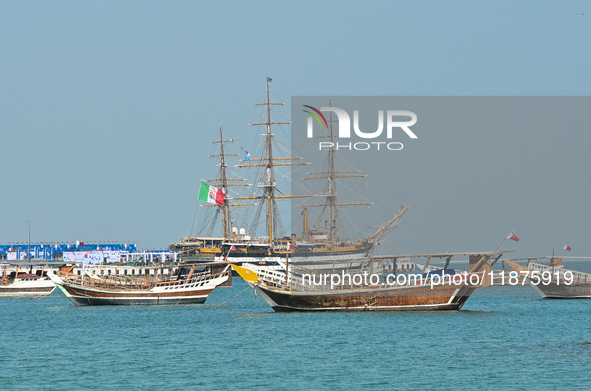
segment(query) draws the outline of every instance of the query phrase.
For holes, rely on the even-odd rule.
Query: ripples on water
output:
[[[245,283],[236,279],[234,288],[216,290],[205,305],[112,307],[75,307],[59,291],[43,299],[11,298],[0,299],[2,336],[0,340],[0,389],[71,390],[88,389],[92,390],[283,389],[430,389],[439,388],[467,390],[482,389],[543,389],[590,388],[591,346],[581,342],[591,340],[591,300],[540,300],[529,287],[479,289],[461,311],[388,313],[274,313],[260,298],[258,303],[250,289],[227,304],[220,305],[246,287]]]

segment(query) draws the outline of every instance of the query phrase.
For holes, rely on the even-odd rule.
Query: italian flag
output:
[[[224,201],[225,195],[219,188],[212,186],[208,185],[205,181],[201,180],[201,184],[199,194],[199,200],[208,203],[220,205],[224,205],[225,203]]]

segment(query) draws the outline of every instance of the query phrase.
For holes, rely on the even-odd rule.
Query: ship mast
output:
[[[231,210],[231,199],[228,195],[228,188],[232,186],[248,186],[248,184],[244,183],[245,179],[232,179],[228,178],[227,170],[226,157],[231,156],[238,156],[238,154],[229,154],[225,152],[225,143],[234,143],[234,139],[225,140],[223,134],[223,128],[220,120],[219,125],[219,141],[213,141],[212,144],[220,144],[220,154],[210,155],[210,157],[218,157],[220,162],[220,177],[216,179],[209,179],[205,182],[213,183],[217,186],[220,186],[222,191],[224,194],[224,205],[218,205],[206,204],[201,206],[213,206],[218,207],[218,212],[221,211],[222,217],[222,227],[223,237],[226,239],[230,238],[230,233],[231,231],[230,224],[232,220]],[[254,205],[252,204],[232,204],[233,206]]]
[[[351,206],[372,205],[374,203],[368,202],[338,203],[337,178],[345,178],[368,177],[357,171],[352,170],[344,171],[337,171],[335,167],[336,152],[334,146],[334,137],[333,123],[339,120],[333,120],[332,111],[331,111],[329,120],[330,124],[329,129],[329,136],[332,147],[328,149],[328,172],[313,172],[309,173],[301,180],[322,179],[327,179],[328,183],[327,193],[324,197],[324,203],[320,204],[299,205],[302,207],[321,207],[318,216],[312,227],[317,227],[318,220],[322,217],[325,210],[328,210],[329,218],[325,227],[328,231],[328,242],[338,244],[341,240],[339,229],[338,207],[347,206]],[[330,108],[332,106],[332,99],[330,96],[329,101]],[[327,136],[320,136],[319,137],[324,138]]]
[[[267,99],[266,106],[267,104],[267,122],[266,145],[267,163],[265,175],[265,180],[263,184],[265,191],[265,196],[267,200],[267,214],[266,218],[267,222],[267,230],[270,243],[272,247],[273,239],[273,208],[276,207],[275,200],[275,186],[276,188],[275,174],[273,166],[273,156],[272,141],[273,135],[271,131],[272,122],[271,119],[271,107],[270,96],[269,79],[267,76],[267,89],[266,93]]]
[[[222,213],[223,235],[224,238],[228,238],[230,230],[228,224],[228,215],[229,203],[230,201],[227,196],[227,192],[228,186],[226,172],[227,166],[225,160],[225,155],[223,134],[223,130],[220,119],[219,123],[220,141],[220,151],[221,149],[220,163],[222,190],[224,194],[224,203],[222,206]]]
[[[272,132],[272,125],[285,124],[292,123],[288,121],[272,121],[271,114],[271,106],[278,105],[284,105],[284,103],[271,102],[270,97],[270,88],[269,84],[271,79],[267,76],[266,91],[266,102],[262,103],[255,103],[255,106],[266,106],[267,112],[267,122],[251,123],[250,126],[266,126],[265,141],[265,150],[263,158],[257,159],[252,159],[249,161],[258,161],[261,163],[249,164],[242,164],[235,166],[240,168],[245,167],[265,167],[264,177],[257,187],[262,188],[262,195],[255,197],[236,197],[233,199],[257,199],[261,201],[260,208],[266,203],[266,230],[271,249],[273,249],[273,241],[276,235],[277,228],[276,219],[279,217],[273,215],[278,211],[276,199],[280,199],[298,197],[308,197],[307,195],[297,196],[284,195],[280,196],[276,196],[275,166],[302,165],[310,164],[303,162],[293,162],[277,163],[276,160],[298,160],[302,158],[274,158],[273,151],[274,135]]]
[[[331,146],[329,150],[329,165],[328,192],[327,201],[329,209],[329,241],[338,243],[340,240],[340,236],[338,231],[336,201],[337,201],[336,180],[334,156],[334,150]],[[330,145],[334,146],[333,119],[331,110],[330,115]],[[329,106],[332,107],[332,96],[329,99]]]

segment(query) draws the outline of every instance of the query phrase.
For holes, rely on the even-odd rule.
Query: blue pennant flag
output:
[[[271,78],[267,77],[267,82],[271,82],[274,80]]]

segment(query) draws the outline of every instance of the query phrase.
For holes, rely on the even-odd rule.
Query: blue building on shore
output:
[[[36,242],[29,245],[28,243],[17,243],[0,245],[0,260],[16,260],[29,258],[28,253],[30,247],[30,258],[46,260],[61,260],[64,252],[87,251],[114,251],[137,252],[137,244],[132,242],[127,243],[95,242],[76,242],[72,243],[62,242],[48,242],[40,243]]]

